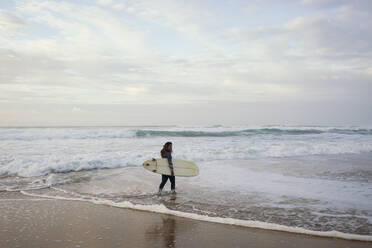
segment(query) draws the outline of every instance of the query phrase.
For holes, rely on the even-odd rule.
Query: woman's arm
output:
[[[172,156],[170,152],[166,152],[166,157],[168,161],[169,165],[169,167],[173,167],[172,158]]]
[[[171,169],[171,175],[174,176],[173,166],[172,157],[172,156],[170,152],[166,152],[166,156],[168,160],[170,171]]]

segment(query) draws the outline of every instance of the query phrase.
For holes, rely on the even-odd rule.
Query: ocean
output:
[[[372,128],[352,126],[247,126],[203,125],[187,126],[176,125],[170,126],[77,127],[0,128],[0,191],[18,191],[24,194],[59,199],[77,200],[120,207],[163,213],[214,222],[325,236],[372,241]],[[145,160],[158,157],[163,144],[168,141],[173,141],[173,158],[193,161],[200,167],[200,175],[192,178],[176,177],[177,195],[168,194],[156,195],[162,176],[144,170],[142,164]],[[164,191],[171,190],[169,181]]]

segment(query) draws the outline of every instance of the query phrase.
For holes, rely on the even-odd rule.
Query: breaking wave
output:
[[[238,130],[230,128],[224,128],[216,126],[211,131],[206,128],[191,128],[193,129],[186,128],[182,129],[174,128],[170,128],[166,130],[162,129],[129,129],[125,127],[105,128],[19,128],[0,129],[0,140],[24,140],[28,141],[45,139],[49,140],[60,139],[112,139],[135,138],[163,137],[236,137],[240,136],[244,137],[263,136],[279,136],[288,135],[292,136],[309,135],[320,135],[324,134],[343,135],[372,135],[372,129],[364,128],[347,129],[339,128],[323,128],[319,129],[315,128],[260,128],[242,129]]]

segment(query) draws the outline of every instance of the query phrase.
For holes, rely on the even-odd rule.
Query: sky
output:
[[[372,0],[223,0],[190,0],[186,1],[172,0],[47,0],[0,0],[0,126],[67,126],[203,124],[292,125],[372,125]]]

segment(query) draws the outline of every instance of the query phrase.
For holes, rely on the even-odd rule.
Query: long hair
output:
[[[162,150],[160,151],[161,155],[161,157],[165,157],[165,153],[168,152],[172,152],[171,146],[172,144],[172,142],[166,142],[163,146]]]

